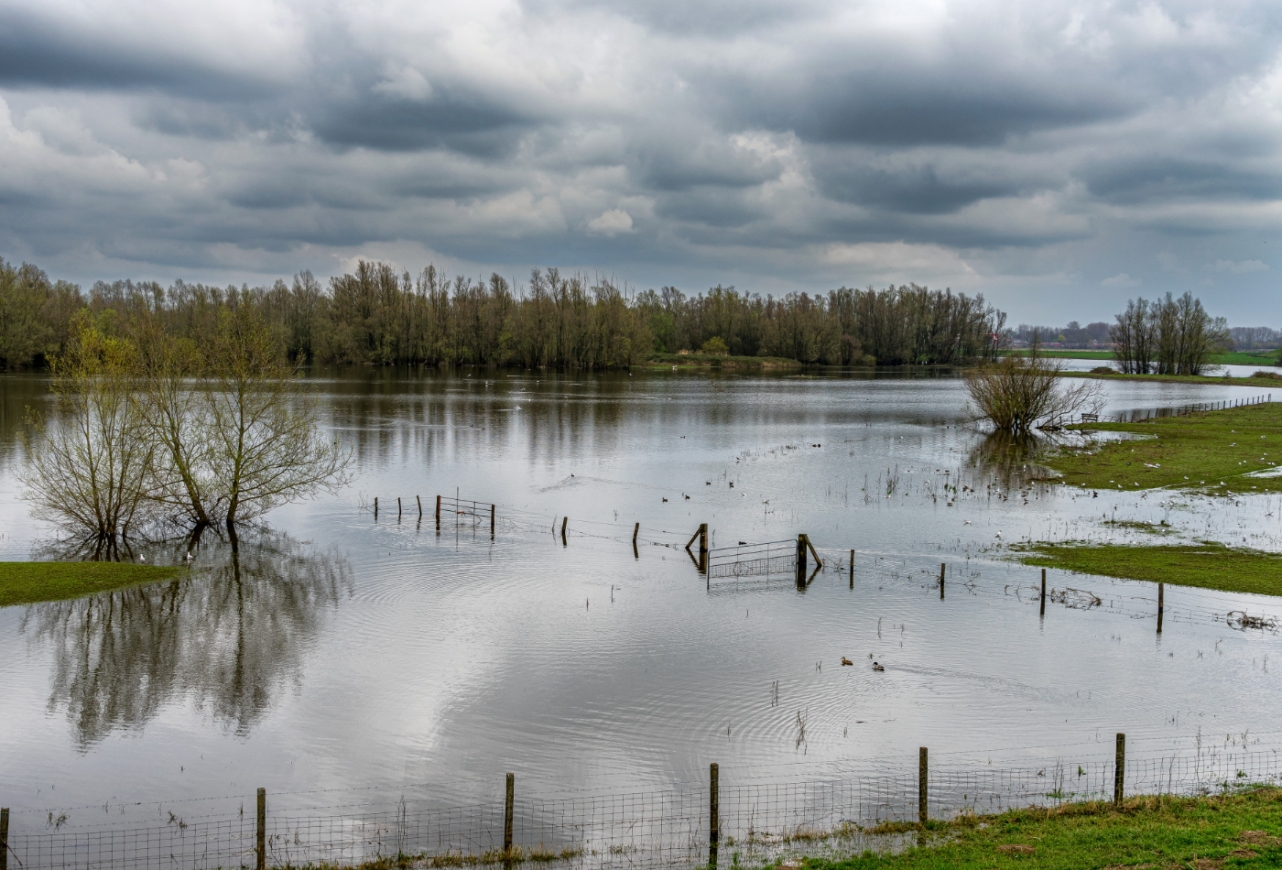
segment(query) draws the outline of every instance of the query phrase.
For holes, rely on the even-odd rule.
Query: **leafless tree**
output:
[[[990,421],[997,430],[1019,435],[1030,433],[1035,429],[1051,429],[1061,427],[1082,413],[1098,414],[1104,404],[1102,384],[1096,381],[1086,380],[1070,383],[1062,377],[1063,365],[1060,361],[1035,356],[1029,357],[1007,356],[997,363],[979,367],[966,373],[965,382],[968,393],[978,408],[978,418]]]

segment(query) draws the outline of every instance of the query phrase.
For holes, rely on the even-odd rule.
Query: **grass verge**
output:
[[[172,579],[183,570],[179,567],[110,562],[0,562],[0,607],[75,598],[120,588]]]
[[[1134,798],[1117,807],[1107,803],[1081,803],[1046,809],[1016,810],[993,816],[963,818],[951,823],[930,826],[922,835],[922,844],[890,857],[869,853],[843,860],[805,859],[807,870],[990,870],[1016,867],[1028,870],[1137,870],[1257,868],[1282,867],[1282,789],[1262,788],[1231,795],[1196,798]]]
[[[1011,549],[1023,563],[1035,566],[1068,570],[1080,573],[1136,580],[1158,582],[1226,591],[1270,595],[1282,595],[1282,555],[1247,549],[1230,548],[1218,543],[1154,545],[1098,544],[1092,543],[1066,542],[1017,545]]]
[[[1276,467],[1282,473],[1282,403],[1271,403],[1134,422],[1086,424],[1070,428],[1123,432],[1149,437],[1107,442],[1083,448],[1062,448],[1043,457],[1042,462],[1062,475],[1066,484],[1096,489],[1136,490],[1166,487],[1201,490],[1217,494],[1275,492],[1282,491],[1282,475],[1250,477],[1253,473],[1269,473]]]

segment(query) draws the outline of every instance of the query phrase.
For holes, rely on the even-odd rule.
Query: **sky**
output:
[[[480,277],[495,271],[520,282],[539,265],[607,277],[636,289],[673,285],[690,294],[719,284],[763,294],[911,282],[984,295],[1020,322],[1108,321],[1132,297],[1191,291],[1234,325],[1282,325],[1282,302],[1275,290],[1282,258],[1282,4],[1274,2],[1038,2],[1034,0],[467,0],[153,2],[146,0],[0,0],[0,258],[37,263],[52,276],[82,283],[123,278],[259,284],[308,269],[321,278],[343,273],[363,258]]]

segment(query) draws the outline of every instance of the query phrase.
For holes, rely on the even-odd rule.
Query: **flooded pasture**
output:
[[[1282,550],[1282,504],[1276,496],[1213,499],[1193,494],[1073,491],[1045,481],[1030,460],[966,424],[965,393],[956,376],[805,377],[666,374],[408,373],[369,371],[309,378],[331,427],[356,455],[357,475],[340,495],[278,509],[232,553],[223,541],[203,541],[189,579],[66,602],[0,609],[0,791],[16,812],[66,811],[72,825],[103,804],[252,794],[254,788],[319,795],[421,789],[448,801],[489,800],[512,770],[524,788],[558,791],[659,789],[701,779],[715,760],[724,782],[778,781],[912,764],[921,745],[944,767],[1061,759],[1074,764],[1111,757],[1114,732],[1125,731],[1135,754],[1275,742],[1282,645],[1271,621],[1282,614],[1277,600],[1168,586],[1164,632],[1156,634],[1153,585],[1050,572],[1046,616],[1039,616],[1038,571],[1012,563],[1002,546],[1021,540],[1145,540],[1144,532],[1105,520],[1168,522],[1175,540],[1214,540]],[[18,480],[24,407],[45,401],[40,378],[0,377],[0,559],[55,557],[61,546],[29,517]],[[714,549],[810,538],[825,566],[801,589],[790,569],[701,572],[683,546],[704,522]],[[1110,382],[1109,413],[1262,395],[1258,388]],[[450,496],[496,506],[493,537],[486,511],[452,512]],[[181,562],[185,542],[149,547],[149,560]],[[437,495],[448,497],[439,532],[434,518]]]

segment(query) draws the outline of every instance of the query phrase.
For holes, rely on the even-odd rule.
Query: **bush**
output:
[[[1102,384],[1087,380],[1065,387],[1061,381],[1062,363],[1034,356],[1028,358],[1008,356],[996,364],[984,366],[966,373],[965,378],[967,391],[980,410],[976,419],[987,419],[1000,431],[1021,435],[1036,429],[1054,429],[1070,422],[1073,416],[1082,413],[1098,414],[1103,405]]]
[[[701,352],[705,354],[719,356],[724,356],[729,354],[729,349],[725,341],[718,336],[714,336],[705,341],[701,348]]]

